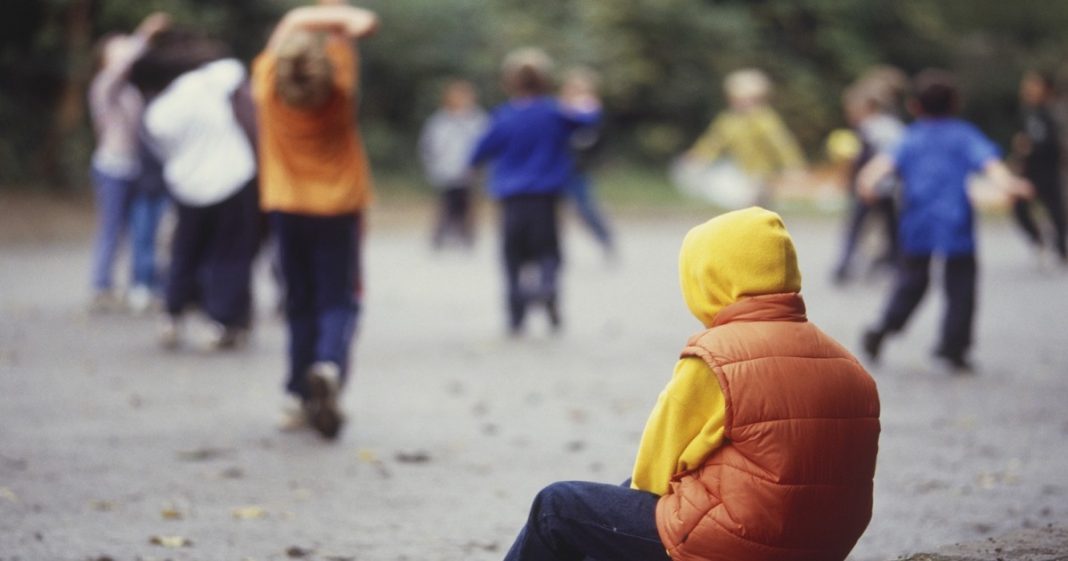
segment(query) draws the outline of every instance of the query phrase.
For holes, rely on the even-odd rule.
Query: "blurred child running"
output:
[[[1014,202],[1013,211],[1017,222],[1040,256],[1044,253],[1047,243],[1040,227],[1032,214],[1036,202],[1042,206],[1052,231],[1049,236],[1061,266],[1068,266],[1068,238],[1061,177],[1061,144],[1058,124],[1054,119],[1049,106],[1054,97],[1053,80],[1037,72],[1026,72],[1021,81],[1019,94],[1022,108],[1021,129],[1014,138],[1014,156],[1019,165],[1019,172],[1031,182],[1036,192],[1034,201],[1020,199]]]
[[[435,249],[441,248],[445,243],[454,238],[465,246],[470,246],[474,240],[472,208],[472,177],[468,172],[468,159],[476,143],[483,133],[488,123],[487,115],[477,103],[478,99],[476,90],[470,82],[456,79],[449,82],[442,93],[441,105],[426,121],[419,138],[419,155],[428,181],[439,193],[439,216],[433,232],[432,244]]]
[[[730,107],[717,115],[706,131],[688,151],[685,156],[689,161],[714,162],[724,157],[727,164],[736,166],[751,180],[756,191],[750,199],[765,205],[770,203],[773,194],[771,190],[772,183],[783,173],[798,174],[805,165],[805,159],[798,143],[779,115],[770,105],[771,81],[762,70],[747,68],[732,72],[724,79],[724,90]]]
[[[511,335],[522,334],[528,307],[533,304],[544,305],[553,331],[561,326],[558,297],[558,276],[561,263],[557,209],[559,199],[573,173],[573,163],[569,150],[570,137],[576,129],[596,124],[600,117],[600,102],[592,96],[582,96],[563,103],[552,96],[552,60],[540,49],[526,48],[512,52],[506,57],[502,68],[503,82],[510,99],[494,110],[489,128],[477,145],[470,161],[472,167],[491,161],[490,193],[500,204],[504,265],[507,288],[508,329]]]
[[[295,402],[287,409],[286,428],[310,426],[326,439],[338,437],[345,419],[339,405],[340,393],[349,377],[351,348],[359,313],[360,258],[364,211],[370,202],[372,186],[370,168],[354,118],[358,89],[358,54],[353,40],[371,35],[378,27],[378,17],[370,11],[336,2],[325,5],[301,7],[288,12],[277,25],[266,47],[253,64],[254,97],[258,106],[261,171],[261,203],[278,243],[280,267],[285,284],[285,311],[288,327],[288,373],[285,389]]]
[[[598,124],[579,128],[571,134],[570,145],[574,162],[574,169],[566,190],[568,196],[575,206],[583,222],[601,245],[606,255],[610,258],[615,254],[614,240],[610,229],[596,200],[591,172],[595,160],[603,144],[602,127]],[[590,67],[573,67],[566,72],[560,90],[560,98],[564,104],[570,104],[575,100],[598,97],[598,75]]]
[[[172,239],[166,291],[166,320],[160,333],[161,345],[171,349],[182,343],[186,313],[195,306],[202,310],[212,322],[208,344],[212,349],[232,349],[245,343],[252,319],[251,269],[258,245],[260,222],[255,181],[257,166],[254,150],[235,113],[235,96],[248,77],[242,63],[230,55],[227,46],[191,31],[174,30],[163,36],[135,65],[132,78],[149,101],[144,114],[144,138],[163,164],[163,176],[174,203],[176,223]]]
[[[93,294],[90,306],[93,311],[103,311],[117,307],[120,301],[114,291],[113,270],[123,233],[127,228],[131,202],[138,199],[137,182],[141,171],[138,139],[144,105],[142,95],[128,80],[131,68],[148,47],[152,38],[169,26],[170,20],[166,14],[154,13],[144,19],[132,35],[112,34],[101,39],[98,47],[99,69],[89,85],[88,104],[96,139],[96,147],[92,156],[91,175],[94,186],[98,224],[94,242],[91,278]],[[139,250],[142,245],[134,243],[133,248],[133,288],[140,287],[147,280],[138,273],[141,259],[145,257]]]
[[[864,225],[873,215],[879,217],[882,223],[884,248],[873,265],[893,266],[897,259],[897,214],[892,189],[882,189],[872,202],[857,195],[857,174],[864,165],[878,154],[892,153],[900,142],[905,130],[904,125],[887,104],[887,95],[870,82],[859,82],[848,89],[843,96],[843,104],[847,119],[855,131],[860,142],[860,151],[851,165],[849,182],[851,198],[850,210],[842,253],[834,272],[834,281],[840,284],[848,281],[852,276],[852,262]]]
[[[894,285],[882,316],[876,324],[863,333],[862,347],[869,360],[879,360],[885,338],[903,330],[928,288],[932,258],[938,257],[942,260],[944,289],[947,303],[943,317],[940,339],[933,354],[954,373],[970,372],[973,368],[967,354],[972,344],[977,282],[977,266],[974,211],[967,193],[967,179],[971,173],[982,173],[1007,194],[1017,197],[1030,196],[1031,190],[1027,182],[1013,175],[1001,160],[996,145],[973,125],[955,116],[959,106],[959,94],[954,76],[944,71],[929,68],[915,78],[910,108],[917,117],[894,154],[879,154],[861,170],[859,178],[861,196],[872,202],[879,194],[878,189],[888,175],[896,171],[901,179],[899,238],[901,255]]]

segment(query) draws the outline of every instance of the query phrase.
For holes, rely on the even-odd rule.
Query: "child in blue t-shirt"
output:
[[[974,212],[967,194],[967,177],[973,173],[983,173],[998,187],[1014,197],[1028,197],[1031,190],[1027,182],[1013,175],[1000,159],[997,147],[973,125],[954,116],[960,100],[953,76],[946,72],[932,69],[921,72],[914,81],[914,95],[909,108],[919,117],[907,130],[904,138],[894,154],[879,155],[861,170],[859,180],[862,197],[874,199],[881,180],[890,172],[897,172],[901,180],[901,207],[899,234],[901,256],[891,296],[879,323],[863,333],[862,348],[871,360],[877,360],[885,337],[902,329],[918,306],[929,284],[929,267],[933,255],[944,261],[944,288],[948,302],[942,322],[941,338],[933,353],[957,372],[971,371],[967,353],[972,341],[977,272]]]
[[[490,195],[499,202],[501,208],[510,333],[515,336],[522,332],[527,307],[531,304],[544,304],[554,331],[560,324],[557,296],[557,277],[561,260],[557,224],[557,201],[573,172],[569,141],[575,129],[596,124],[600,116],[599,104],[593,96],[562,104],[549,94],[552,88],[550,76],[551,60],[543,51],[527,48],[513,52],[504,60],[503,81],[510,99],[494,110],[489,127],[476,146],[470,160],[472,167],[491,161]]]

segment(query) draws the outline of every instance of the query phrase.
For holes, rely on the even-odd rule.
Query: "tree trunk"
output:
[[[41,177],[45,177],[51,187],[68,186],[76,176],[70,168],[64,152],[71,149],[78,130],[84,121],[86,106],[86,92],[90,63],[92,0],[70,0],[61,17],[62,32],[64,40],[64,72],[60,79],[59,93],[53,113],[51,125],[40,154]]]

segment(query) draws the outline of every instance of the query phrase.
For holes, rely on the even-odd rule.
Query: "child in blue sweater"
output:
[[[599,103],[593,98],[582,98],[563,105],[551,95],[551,60],[541,49],[519,49],[507,56],[502,67],[504,86],[511,99],[494,110],[489,128],[478,143],[471,157],[472,167],[490,162],[489,194],[500,203],[504,262],[506,274],[509,330],[512,335],[522,334],[527,307],[532,304],[544,304],[553,330],[559,328],[561,320],[558,308],[557,279],[561,261],[557,217],[557,202],[573,172],[573,162],[569,152],[569,139],[576,128],[594,125],[600,118]]]

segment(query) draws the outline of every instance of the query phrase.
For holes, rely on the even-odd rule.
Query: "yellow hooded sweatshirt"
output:
[[[680,282],[684,299],[691,312],[708,329],[721,309],[744,297],[768,294],[800,292],[801,278],[793,244],[780,216],[757,206],[721,215],[692,229],[684,239],[680,253]],[[672,378],[661,394],[645,426],[632,476],[631,487],[661,495],[669,492],[671,476],[697,468],[722,443],[725,422],[726,404],[717,379],[703,360],[691,357],[678,360]]]

